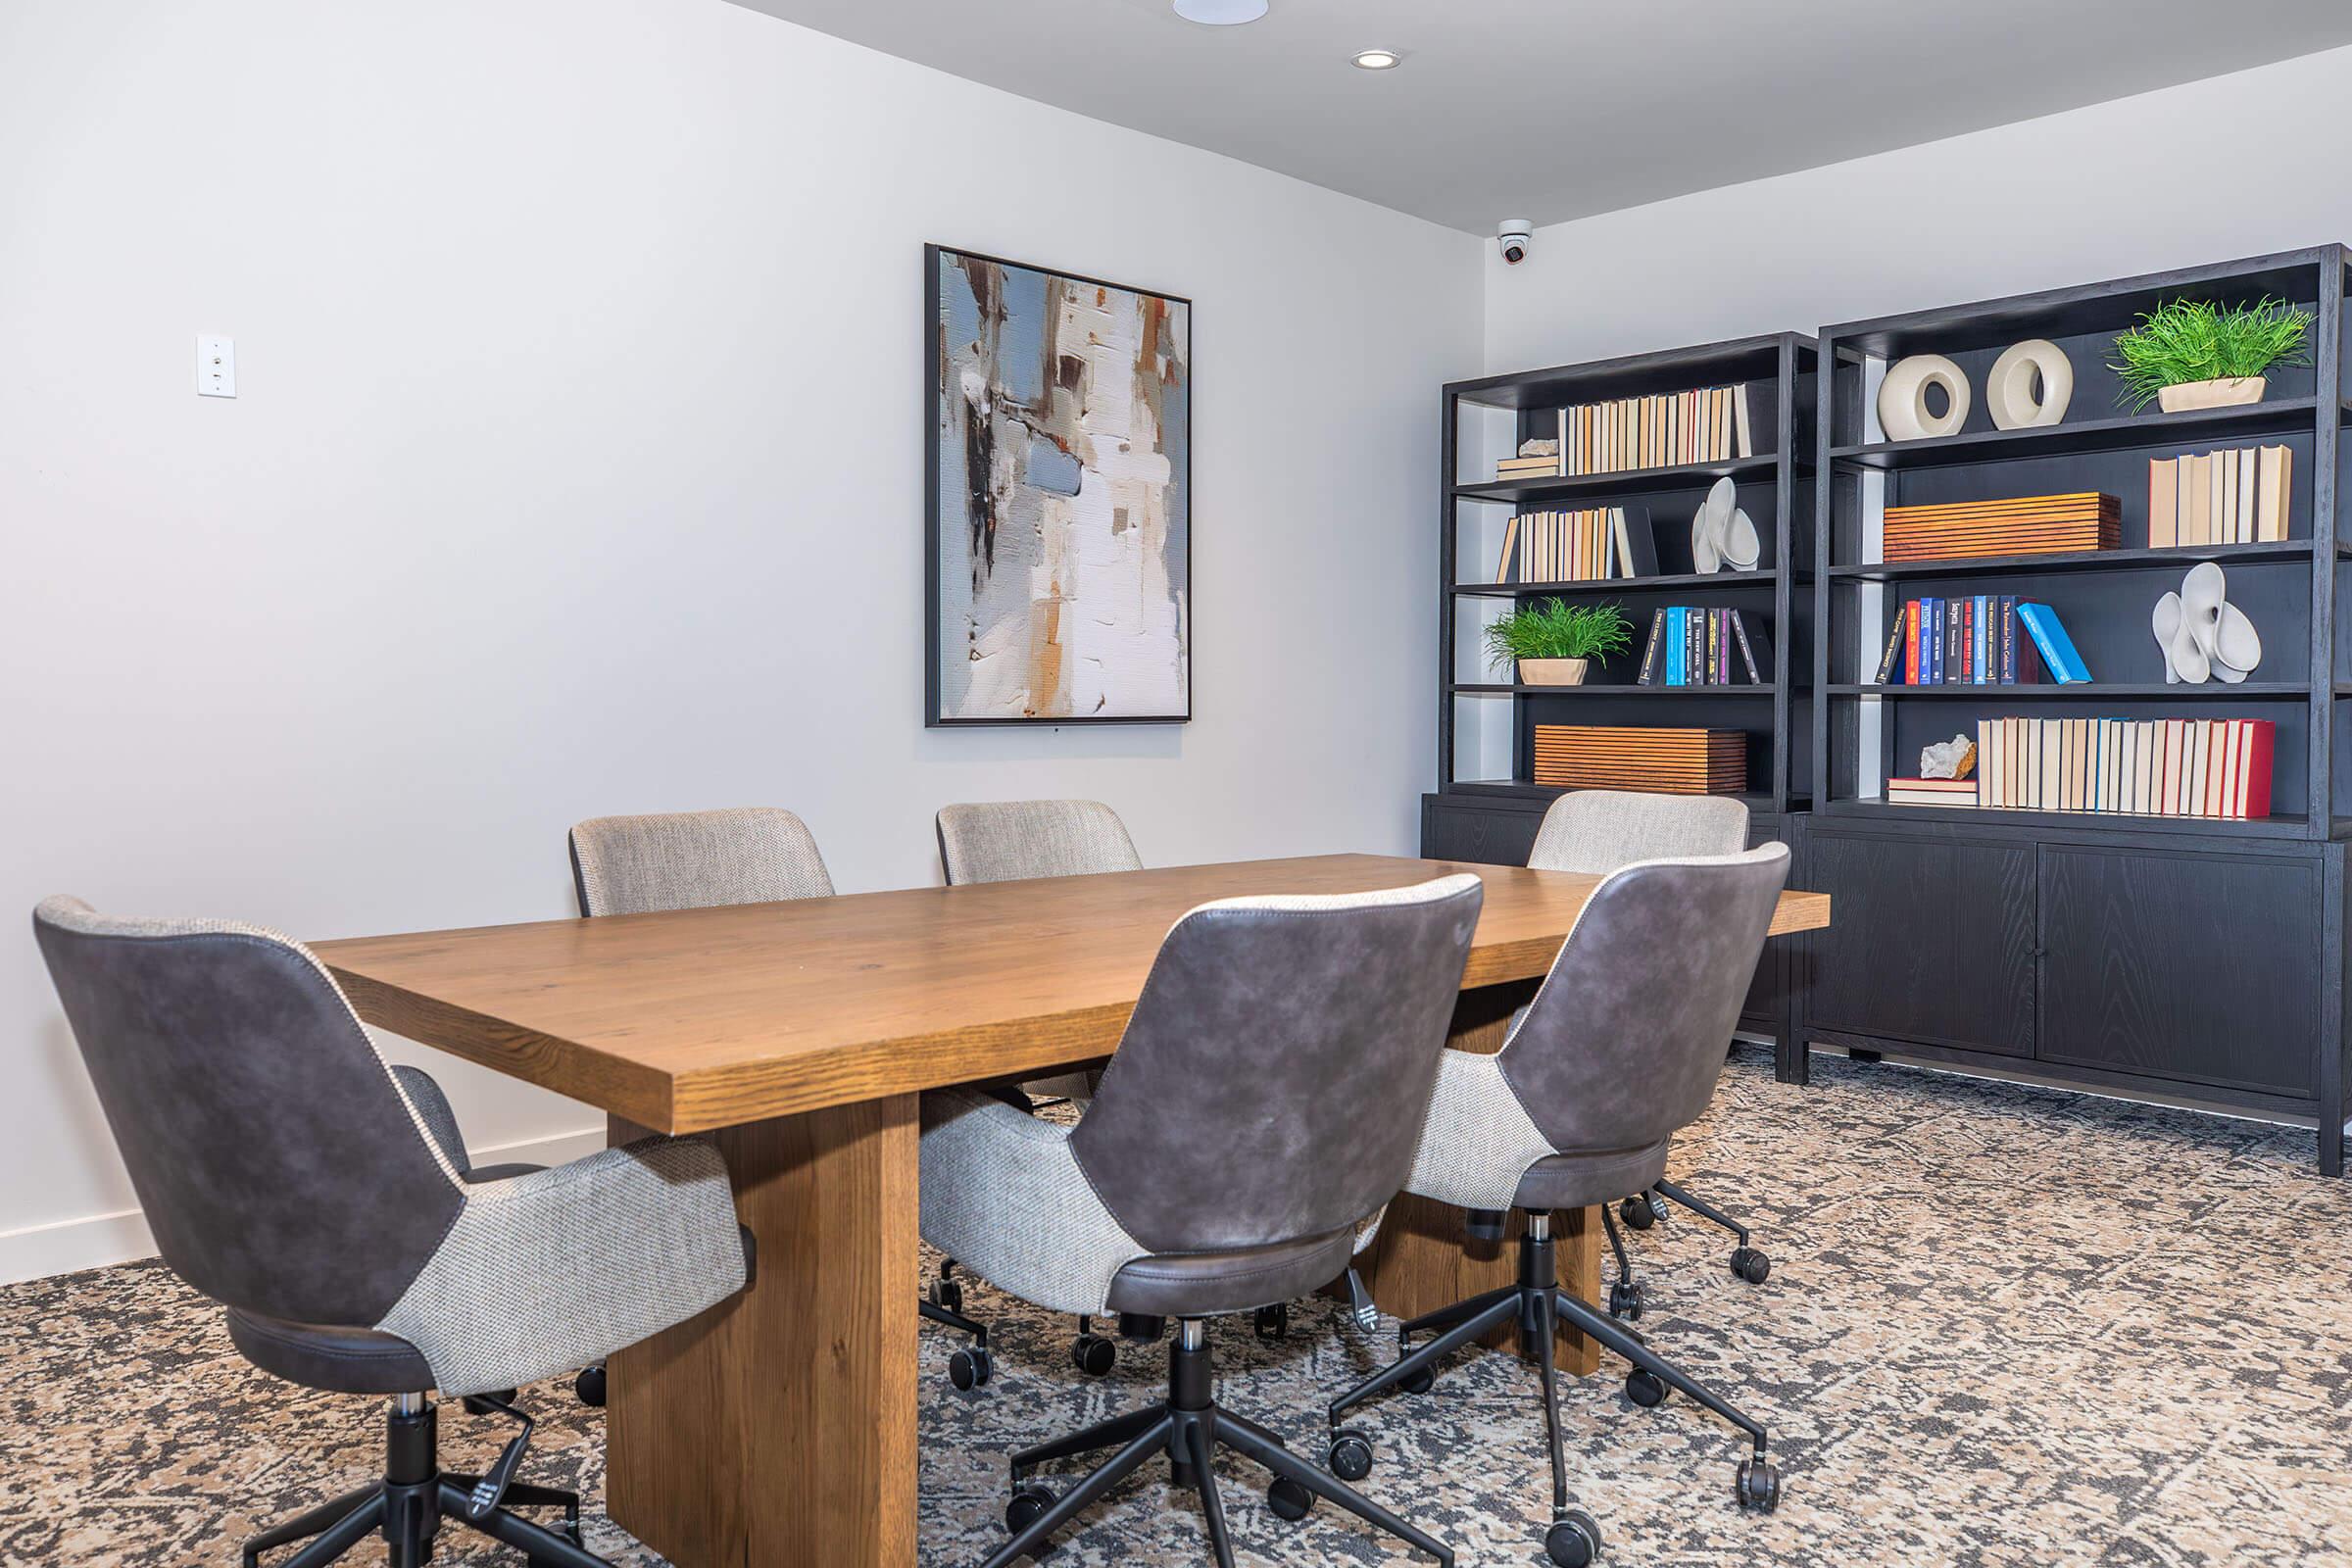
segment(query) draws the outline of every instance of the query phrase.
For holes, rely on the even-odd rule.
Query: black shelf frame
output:
[[[1443,388],[1439,551],[1438,795],[1546,802],[1565,791],[1528,781],[1456,778],[1457,703],[1466,700],[1511,703],[1514,765],[1525,767],[1532,753],[1533,703],[1594,701],[1608,704],[1613,723],[1662,701],[1658,723],[1675,724],[1682,705],[1699,699],[1769,707],[1747,729],[1768,746],[1764,789],[1740,797],[1757,815],[1777,817],[1803,804],[1800,738],[1793,708],[1806,658],[1802,622],[1810,609],[1810,530],[1804,523],[1816,450],[1811,380],[1818,361],[1813,338],[1798,333],[1773,333],[1659,352],[1449,383]],[[1618,598],[1634,600],[1635,659],[1647,638],[1647,609],[1668,594],[1689,594],[1690,603],[1753,605],[1768,592],[1773,666],[1762,683],[1673,687],[1613,679],[1577,688],[1457,679],[1455,646],[1462,603],[1496,598]],[[1462,522],[1482,508],[1599,505],[1702,490],[1727,475],[1743,486],[1771,484],[1775,512],[1770,561],[1758,569],[1542,583],[1464,582],[1458,545]],[[1756,431],[1754,457],[1576,476],[1482,482],[1460,475],[1462,419],[1470,410],[1510,412],[1517,440],[1541,432],[1534,422],[1561,407],[1751,381],[1772,384],[1771,429]]]

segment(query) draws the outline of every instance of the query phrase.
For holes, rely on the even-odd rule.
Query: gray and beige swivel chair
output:
[[[1735,855],[1747,849],[1750,821],[1746,804],[1734,799],[1594,790],[1563,795],[1547,810],[1527,863],[1534,868],[1605,875],[1638,860],[1691,856]],[[1763,1283],[1771,1270],[1768,1255],[1752,1246],[1749,1230],[1683,1187],[1662,1177],[1650,1191],[1626,1198],[1616,1210],[1633,1228],[1647,1230],[1663,1216],[1663,1200],[1676,1202],[1735,1235],[1737,1242],[1729,1262],[1735,1276],[1754,1285]],[[1613,1214],[1602,1212],[1619,1272],[1611,1288],[1610,1311],[1633,1320],[1641,1316],[1643,1302]]]
[[[655,1137],[544,1171],[467,1173],[447,1103],[421,1072],[389,1070],[330,976],[301,944],[237,922],[138,920],[100,915],[75,899],[52,898],[34,912],[35,935],[164,1261],[193,1288],[222,1304],[235,1348],[264,1372],[315,1390],[388,1396],[386,1462],[381,1479],[247,1541],[242,1560],[305,1540],[280,1568],[321,1568],[380,1533],[396,1568],[425,1564],[442,1521],[456,1521],[522,1550],[542,1568],[601,1568],[579,1545],[577,1495],[514,1480],[532,1429],[509,1398],[519,1384],[569,1371],[685,1320],[742,1289],[749,1269],[724,1166],[708,1144]],[[434,1390],[523,1425],[482,1477],[439,1471]],[[563,1509],[563,1534],[523,1519],[509,1505]]]
[[[935,828],[945,879],[951,886],[1139,870],[1143,864],[1121,820],[1108,806],[1085,800],[1048,800],[949,805],[936,812]],[[1116,1348],[1112,1338],[1095,1333],[1091,1317],[1082,1315],[1071,1349],[1072,1363],[1087,1376],[1106,1376],[1115,1366]],[[1071,1072],[1019,1085],[1032,1099],[1082,1102],[1091,1096],[1100,1071]],[[951,1257],[930,1289],[932,1300],[960,1311],[961,1293]],[[1161,1326],[1131,1317],[1121,1325],[1130,1338],[1157,1338]]]
[[[1215,1401],[1205,1319],[1301,1296],[1346,1273],[1362,1225],[1390,1200],[1409,1171],[1483,896],[1475,877],[1456,875],[1410,887],[1351,896],[1234,899],[1202,905],[1169,930],[1098,1092],[1073,1127],[1045,1121],[969,1089],[924,1096],[920,1217],[925,1238],[1000,1287],[1055,1312],[1144,1314],[1176,1319],[1166,1400],[1013,1455],[1006,1521],[1013,1538],[987,1560],[995,1568],[1043,1549],[1048,1539],[1152,1457],[1166,1453],[1177,1485],[1198,1491],[1217,1563],[1232,1568],[1231,1542],[1210,1460],[1221,1444],[1271,1470],[1273,1511],[1296,1521],[1321,1496],[1450,1565],[1447,1547],[1293,1453],[1266,1427]],[[1114,1455],[1057,1498],[1031,1475],[1036,1466],[1108,1448]]]
[[[1494,1330],[1514,1323],[1540,1364],[1556,1519],[1546,1539],[1547,1553],[1562,1568],[1582,1568],[1599,1549],[1592,1520],[1568,1507],[1553,1363],[1554,1324],[1562,1318],[1635,1365],[1626,1387],[1637,1402],[1654,1406],[1672,1385],[1747,1433],[1754,1452],[1738,1467],[1736,1494],[1741,1507],[1773,1508],[1780,1493],[1764,1428],[1648,1348],[1635,1331],[1559,1287],[1550,1222],[1554,1211],[1610,1203],[1649,1189],[1663,1172],[1674,1134],[1703,1113],[1713,1096],[1733,1023],[1749,984],[1788,870],[1787,847],[1775,843],[1740,855],[1651,860],[1617,869],[1594,889],[1529,1008],[1493,1055],[1447,1050],[1407,1192],[1475,1212],[1525,1210],[1518,1282],[1403,1324],[1399,1349],[1416,1334],[1438,1336],[1342,1396],[1330,1407],[1334,1469],[1360,1477],[1370,1469],[1369,1439],[1340,1423],[1346,1411],[1391,1386],[1426,1392],[1442,1357]]]
[[[833,897],[835,889],[812,835],[798,814],[775,808],[747,808],[668,813],[606,816],[582,821],[569,830],[568,848],[579,910],[585,918]],[[960,1391],[986,1384],[992,1370],[986,1326],[962,1315],[956,1302],[920,1301],[921,1315],[971,1337],[971,1347],[951,1357],[950,1378]],[[604,1368],[597,1366],[584,1370],[577,1384],[581,1399],[602,1405],[606,1393]]]

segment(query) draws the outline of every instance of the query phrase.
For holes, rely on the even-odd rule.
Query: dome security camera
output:
[[[1497,244],[1502,258],[1506,265],[1516,266],[1525,260],[1532,246],[1532,225],[1526,219],[1506,219],[1501,222],[1497,235]]]

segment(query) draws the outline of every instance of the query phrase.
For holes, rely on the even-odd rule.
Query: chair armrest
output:
[[[379,1327],[407,1339],[423,1353],[443,1393],[460,1395],[513,1387],[588,1364],[701,1312],[742,1289],[747,1272],[727,1172],[715,1149],[698,1141],[655,1137],[548,1169],[471,1187],[449,1234]]]

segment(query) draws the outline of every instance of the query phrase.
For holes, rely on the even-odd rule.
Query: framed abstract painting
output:
[[[1191,306],[1189,300],[934,245],[926,246],[928,451],[926,461],[927,725],[1186,722],[1191,716]]]

